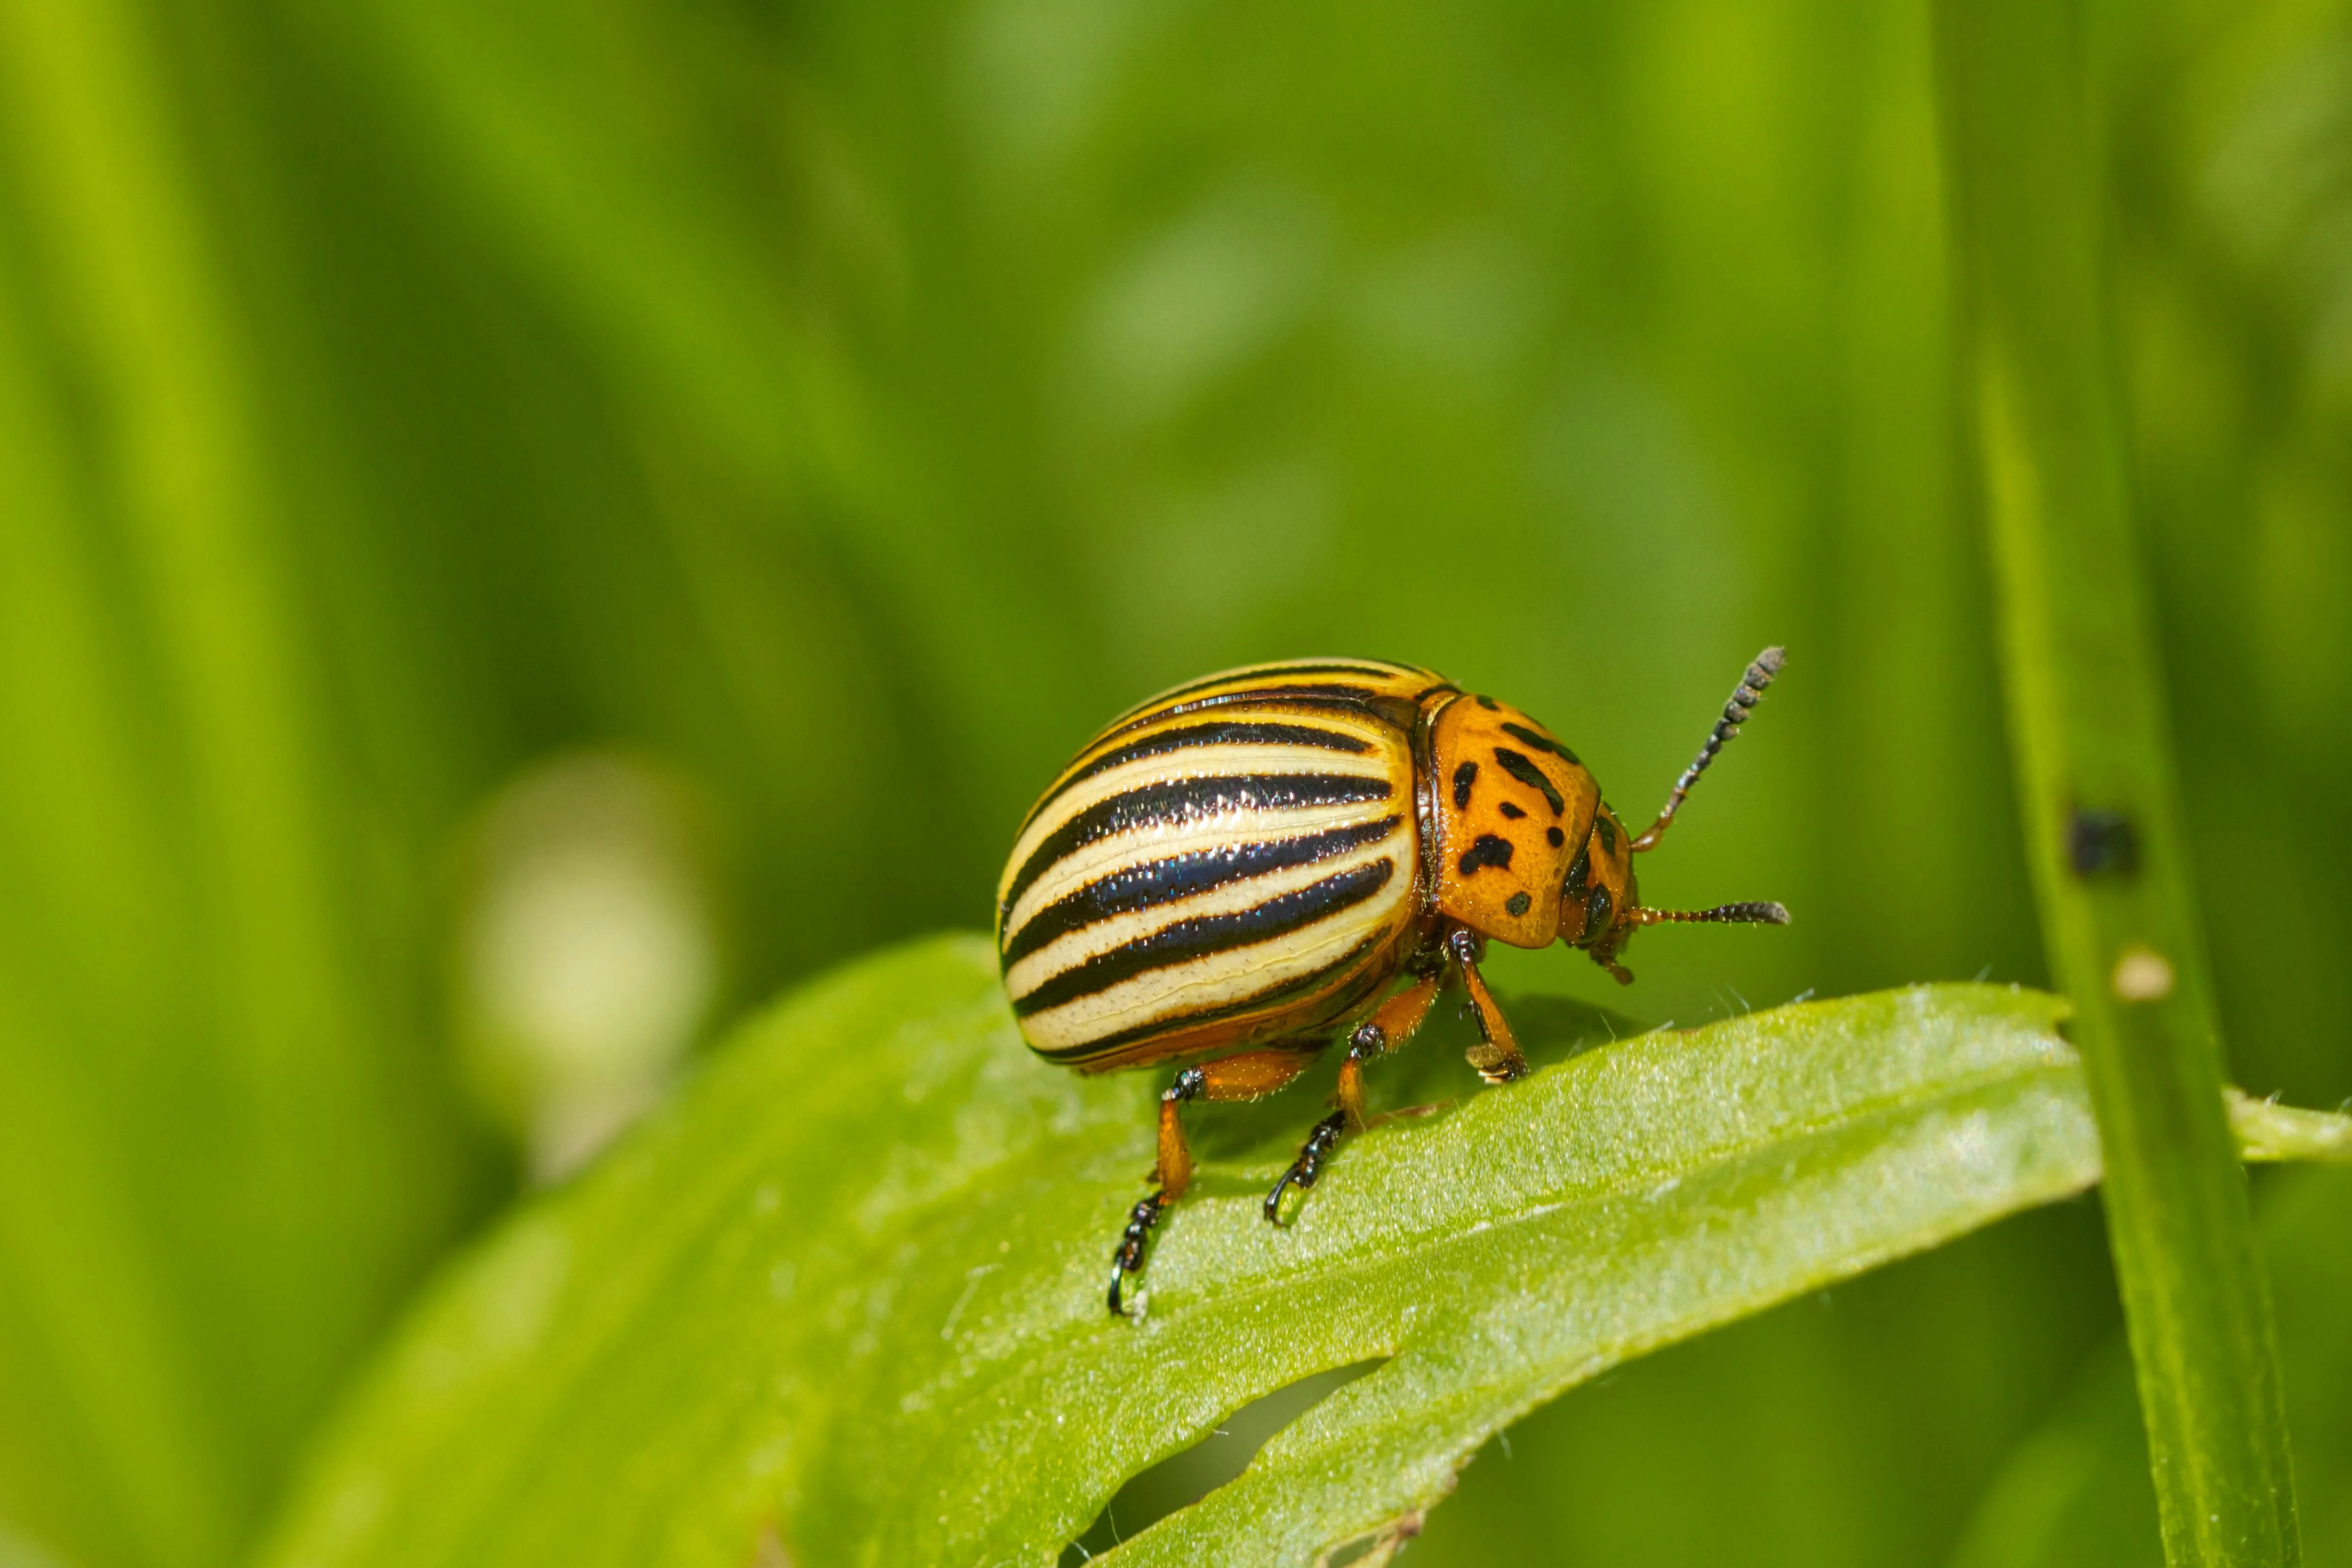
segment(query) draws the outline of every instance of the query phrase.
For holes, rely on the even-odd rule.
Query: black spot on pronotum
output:
[[[1531,906],[1531,898],[1527,892],[1521,891],[1512,895],[1506,902],[1505,907],[1509,914],[1516,917],[1525,915]]]
[[[1562,847],[1566,837],[1559,826],[1554,826],[1547,829],[1547,839],[1549,845],[1555,847]]]
[[[2085,879],[2096,877],[2132,878],[2138,868],[2139,853],[2136,830],[2130,817],[2120,812],[2077,808],[2071,815],[2067,827],[2066,840],[2069,863],[2077,875]]]
[[[1479,695],[1475,700],[1480,707],[1490,711],[1499,711],[1499,706],[1495,700],[1486,696]]]
[[[1479,836],[1469,849],[1459,859],[1459,869],[1465,875],[1470,875],[1486,867],[1507,868],[1511,861],[1515,847],[1511,842],[1497,836],[1489,834]]]
[[[1606,816],[1596,817],[1594,832],[1601,841],[1603,853],[1613,858],[1617,850],[1617,834],[1613,823]]]
[[[1556,816],[1563,814],[1565,803],[1558,788],[1547,775],[1526,755],[1511,749],[1497,747],[1494,753],[1497,763],[1515,779],[1538,790]]]
[[[1559,756],[1572,763],[1580,763],[1580,759],[1570,750],[1550,738],[1519,724],[1507,721],[1501,726],[1503,730],[1532,749]]]
[[[1523,818],[1527,816],[1525,810],[1514,803],[1507,801],[1501,802],[1498,808],[1502,816],[1507,819],[1516,820]]]
[[[1603,886],[1594,888],[1588,901],[1586,931],[1589,936],[1608,930],[1613,910],[1613,901],[1609,889]]]
[[[1452,777],[1452,791],[1454,802],[1457,809],[1466,808],[1479,767],[1475,762],[1465,761],[1457,767]]]
[[[1565,897],[1573,900],[1584,897],[1590,871],[1590,841],[1579,850],[1568,871],[1563,889]]]

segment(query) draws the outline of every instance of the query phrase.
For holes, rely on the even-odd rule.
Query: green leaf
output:
[[[2148,1568],[2162,1561],[2146,1437],[2137,1412],[2129,1350],[2119,1334],[2088,1358],[2042,1426],[2015,1448],[1987,1491],[1948,1563],[1951,1568]],[[2304,1505],[2299,1521],[2307,1560],[2317,1563],[2352,1562],[2352,1252],[2341,1239],[2352,1231],[2352,1172],[2310,1169],[2283,1174],[2258,1190],[2257,1220],[2276,1311],[2281,1363]],[[2352,1163],[2352,1119],[2274,1106],[2231,1093],[2231,1119],[2248,1158],[2266,1158],[2284,1145],[2294,1157]],[[2264,1135],[2274,1116],[2298,1131],[2286,1140]]]
[[[2300,1560],[2288,1435],[2262,1262],[2221,1098],[2225,1068],[2171,743],[2112,344],[2095,90],[2079,0],[1939,0],[1936,15],[1970,387],[2000,605],[2002,663],[2020,805],[2050,967],[2070,1001],[2109,1173],[2102,1196],[2143,1412],[2168,1562],[2176,1564],[2293,1564]]]
[[[1121,1562],[1297,1562],[1352,1538],[1392,1536],[1448,1491],[1457,1468],[1514,1416],[1618,1362],[2092,1184],[2096,1143],[2074,1052],[2053,1032],[2062,1003],[2012,987],[1941,985],[1800,1005],[1578,1053],[1516,1085],[1385,1124],[1348,1145],[1289,1226],[1267,1226],[1258,1200],[1316,1106],[1290,1095],[1227,1120],[1228,1142],[1275,1113],[1292,1126],[1266,1156],[1212,1162],[1156,1245],[1142,1321],[1112,1321],[1101,1302],[1111,1240],[1150,1162],[1150,1076],[1089,1080],[1041,1066],[1017,1041],[984,941],[950,936],[886,953],[823,980],[746,1028],[671,1108],[579,1184],[530,1205],[433,1292],[366,1384],[312,1466],[264,1560],[277,1564],[744,1563],[770,1532],[794,1563],[1050,1563],[1130,1475],[1198,1440],[1240,1406],[1317,1373],[1372,1359],[1386,1362],[1278,1434],[1241,1478],[1127,1542]],[[1515,1007],[1538,1051],[1557,1055],[1594,1016],[1528,998]]]

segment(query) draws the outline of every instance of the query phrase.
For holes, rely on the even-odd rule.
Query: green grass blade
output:
[[[1218,1113],[1271,1111],[1285,1133],[1240,1160],[1213,1161],[1159,1241],[1142,1322],[1110,1321],[1100,1301],[1111,1239],[1150,1161],[1150,1078],[1082,1079],[1039,1065],[1018,1043],[985,942],[955,936],[889,952],[824,979],[744,1030],[669,1110],[577,1185],[533,1203],[435,1290],[394,1342],[316,1460],[264,1560],[277,1565],[742,1563],[769,1530],[798,1563],[1051,1563],[1129,1476],[1200,1439],[1242,1405],[1318,1371],[1385,1361],[1277,1435],[1240,1478],[1126,1542],[1121,1562],[1302,1562],[1339,1542],[1408,1528],[1485,1441],[1517,1415],[1617,1363],[2092,1184],[2098,1147],[2074,1054],[2053,1030],[2063,1002],[2017,988],[1950,984],[1803,1005],[1583,1052],[1515,1086],[1384,1125],[1348,1146],[1289,1227],[1267,1227],[1257,1203],[1316,1105],[1302,1094]],[[1538,1037],[1559,1011],[1527,998],[1517,1009]]]
[[[2092,129],[2077,5],[2038,0],[1944,0],[1937,9],[1947,139],[1966,293],[1967,354],[2002,611],[2002,647],[2012,742],[2045,943],[2069,998],[2109,1168],[2104,1196],[2146,1421],[2168,1555],[2173,1563],[2284,1563],[2298,1559],[2288,1449],[2263,1275],[2220,1094],[2223,1067],[2183,838],[2110,353]]]
[[[293,446],[256,321],[289,310],[241,289],[238,226],[220,211],[232,112],[207,115],[191,33],[135,0],[59,6],[0,0],[0,1528],[84,1567],[206,1568],[236,1559],[339,1383],[484,1186],[479,1152],[396,994],[407,976],[385,948],[376,794],[356,800],[294,535],[312,525],[287,477]]]
[[[2146,1568],[2162,1561],[2144,1432],[2136,1408],[2129,1353],[2120,1334],[2087,1360],[2068,1392],[2041,1427],[2017,1447],[1985,1493],[1948,1568]],[[2352,1316],[2343,1309],[2352,1295],[2352,1252],[2341,1239],[2352,1231],[2352,1172],[2313,1168],[2273,1180],[2260,1194],[2257,1225],[2274,1295],[2281,1360],[2302,1483],[2298,1526],[2311,1562],[2352,1563]],[[2344,1161],[2352,1121],[2342,1116],[2292,1110],[2289,1117],[2303,1129],[2291,1141],[2315,1157]],[[2282,1144],[2263,1131],[2268,1113],[2284,1109],[2232,1096],[2232,1120],[2250,1159]]]

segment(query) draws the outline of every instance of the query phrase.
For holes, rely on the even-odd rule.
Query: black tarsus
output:
[[[1347,1112],[1337,1110],[1314,1126],[1297,1160],[1276,1184],[1264,1203],[1266,1220],[1278,1224],[1281,1199],[1286,1190],[1295,1184],[1303,1191],[1313,1187],[1319,1178],[1323,1164],[1347,1128]]]
[[[1108,1299],[1109,1311],[1115,1316],[1126,1316],[1122,1300],[1122,1287],[1127,1276],[1139,1271],[1148,1238],[1165,1205],[1161,1194],[1154,1193],[1135,1204],[1115,1252]]]
[[[1313,1187],[1320,1177],[1322,1166],[1347,1129],[1347,1113],[1344,1108],[1327,1116],[1313,1128],[1297,1158],[1276,1182],[1265,1202],[1265,1215],[1269,1223],[1279,1223],[1280,1201],[1286,1190],[1295,1184],[1303,1191]],[[1348,1058],[1360,1064],[1376,1059],[1385,1052],[1389,1044],[1386,1031],[1369,1018],[1350,1033]]]
[[[1116,1248],[1108,1297],[1109,1311],[1115,1316],[1125,1316],[1122,1287],[1128,1276],[1139,1272],[1149,1238],[1168,1204],[1165,1190],[1152,1193],[1134,1205]],[[1188,1101],[1201,1097],[1206,1086],[1205,1071],[1198,1066],[1183,1068],[1162,1095],[1163,1100]]]

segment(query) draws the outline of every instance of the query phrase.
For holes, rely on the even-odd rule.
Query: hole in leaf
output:
[[[1391,1562],[1405,1544],[1419,1535],[1423,1527],[1423,1514],[1418,1510],[1377,1530],[1340,1544],[1316,1560],[1314,1568],[1378,1568]]]
[[[1266,1394],[1221,1421],[1217,1429],[1189,1448],[1154,1465],[1129,1479],[1084,1533],[1063,1551],[1059,1568],[1075,1568],[1240,1476],[1267,1441],[1341,1387],[1378,1369],[1385,1362],[1374,1359],[1317,1373]]]

